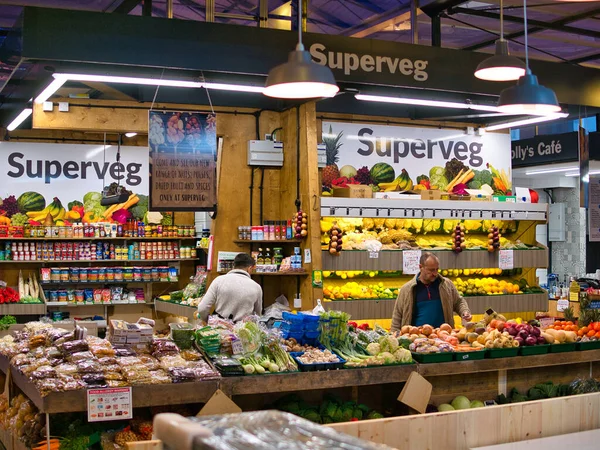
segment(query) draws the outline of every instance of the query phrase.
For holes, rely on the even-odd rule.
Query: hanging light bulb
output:
[[[526,73],[518,80],[517,85],[503,90],[500,95],[498,106],[499,112],[514,114],[532,114],[543,115],[555,113],[561,111],[555,92],[550,89],[538,84],[537,76],[533,75],[529,67],[528,50],[527,11],[526,0],[523,0],[524,8],[524,27],[526,62]]]
[[[479,79],[490,81],[510,81],[517,80],[525,74],[525,63],[516,57],[510,56],[509,52],[508,43],[504,38],[503,21],[503,1],[500,1],[500,39],[495,42],[495,54],[481,62],[478,66],[474,74]]]
[[[339,90],[332,72],[328,67],[317,64],[313,62],[309,52],[305,51],[302,41],[302,26],[301,22],[302,0],[298,0],[298,34],[299,40],[295,50],[290,53],[287,62],[277,66],[269,72],[263,93],[270,97],[290,99],[301,99],[310,98],[333,97]]]

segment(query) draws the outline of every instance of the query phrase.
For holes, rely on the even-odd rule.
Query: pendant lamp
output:
[[[523,0],[524,8],[524,27],[526,63],[526,73],[518,80],[517,85],[503,90],[500,95],[498,106],[499,112],[514,114],[526,114],[545,115],[562,111],[554,91],[538,84],[537,76],[533,75],[529,67],[528,50],[527,11],[526,0]]]
[[[289,99],[305,99],[310,98],[333,97],[340,90],[329,67],[320,65],[313,62],[310,53],[306,51],[302,43],[302,26],[301,22],[302,0],[298,0],[298,43],[295,50],[290,53],[287,62],[277,66],[270,71],[267,78],[264,94],[270,97]]]
[[[517,80],[525,74],[525,63],[516,57],[510,56],[509,52],[508,43],[504,38],[503,21],[503,0],[500,1],[500,39],[495,42],[496,47],[494,56],[487,58],[478,65],[474,75],[480,79],[490,81],[510,81]]]

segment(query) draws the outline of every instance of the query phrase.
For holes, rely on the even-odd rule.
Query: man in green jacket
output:
[[[471,313],[465,300],[461,297],[453,283],[448,279],[439,275],[439,260],[432,252],[423,252],[419,262],[420,272],[400,289],[393,312],[391,330],[398,331],[405,325],[421,326],[427,324],[435,328],[446,322],[454,327],[453,313],[458,314],[463,320],[471,321]]]

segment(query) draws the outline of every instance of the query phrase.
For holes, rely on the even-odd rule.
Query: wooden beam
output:
[[[82,83],[99,92],[109,100],[113,99],[116,100],[131,101],[135,101],[135,98],[126,94],[121,91],[110,86],[104,83],[87,81],[82,82]]]
[[[354,33],[350,35],[352,37],[363,38],[384,30],[389,27],[392,27],[399,23],[405,22],[410,20],[411,16],[410,11],[407,11],[383,21],[375,23],[367,28],[360,31]],[[419,9],[417,9],[417,16],[420,16],[423,12]]]

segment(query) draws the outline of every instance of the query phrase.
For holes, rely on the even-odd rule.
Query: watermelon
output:
[[[26,192],[19,196],[17,200],[17,205],[19,210],[23,213],[34,211],[42,211],[46,206],[46,202],[44,196],[36,192],[30,192]]]
[[[375,184],[393,182],[396,178],[394,170],[392,166],[386,163],[381,162],[375,164],[370,170],[370,174],[372,179]]]

